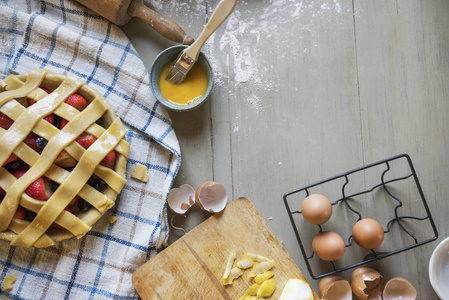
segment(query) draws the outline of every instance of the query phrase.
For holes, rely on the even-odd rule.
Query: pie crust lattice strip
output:
[[[105,98],[79,78],[52,73],[47,70],[33,69],[29,73],[10,76],[0,82],[0,239],[8,240],[13,245],[44,247],[53,245],[57,242],[75,236],[79,238],[85,235],[96,221],[114,204],[117,196],[125,185],[125,173],[129,150],[129,144],[125,139],[126,129]]]

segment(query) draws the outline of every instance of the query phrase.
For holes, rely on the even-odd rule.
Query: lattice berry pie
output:
[[[0,238],[11,241],[11,245],[43,247],[52,245],[56,242],[75,236],[79,238],[85,235],[96,221],[112,206],[125,183],[125,171],[129,150],[129,145],[124,138],[126,132],[122,123],[104,97],[81,80],[73,77],[52,73],[46,70],[34,69],[29,73],[16,76],[12,75],[0,82]]]

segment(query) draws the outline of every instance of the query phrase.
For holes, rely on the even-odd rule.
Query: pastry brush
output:
[[[218,4],[210,19],[196,41],[180,53],[166,77],[166,79],[175,84],[180,84],[185,78],[187,74],[197,60],[202,47],[211,34],[223,23],[231,13],[236,6],[237,0],[221,0]]]

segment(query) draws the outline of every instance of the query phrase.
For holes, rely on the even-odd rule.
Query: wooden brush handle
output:
[[[216,8],[208,22],[203,30],[195,42],[185,50],[185,53],[196,61],[198,57],[200,51],[202,47],[206,41],[210,36],[227,18],[231,13],[237,4],[237,0],[221,0],[218,4]]]

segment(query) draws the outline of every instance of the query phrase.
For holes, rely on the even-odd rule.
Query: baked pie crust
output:
[[[78,78],[52,73],[47,70],[33,69],[29,73],[10,76],[0,82],[0,112],[14,121],[8,129],[0,128],[0,186],[3,190],[0,207],[0,239],[8,240],[13,245],[44,247],[53,245],[57,242],[75,236],[79,238],[85,235],[96,221],[112,206],[125,183],[125,172],[129,151],[129,145],[124,138],[126,133],[124,126],[104,97]],[[52,188],[47,200],[38,200],[29,196],[28,187],[41,178],[47,182],[51,182]],[[73,94],[81,95],[87,101],[87,106],[81,111],[66,103],[66,99]],[[19,177],[14,175],[9,159],[15,155],[18,159],[14,168],[21,164],[26,166],[27,171]],[[31,135],[45,139],[45,145],[39,149],[30,147],[25,140]],[[50,115],[65,121],[65,126],[61,129],[44,119]],[[86,147],[79,144],[76,140],[85,135],[93,136],[94,142]],[[110,152],[115,152],[115,161],[108,167],[100,164]],[[62,152],[75,163],[68,167],[56,161],[60,157]],[[26,212],[26,217],[18,217],[18,209]],[[100,182],[100,188],[93,183],[92,178]],[[74,200],[83,201],[83,206],[73,202]]]

